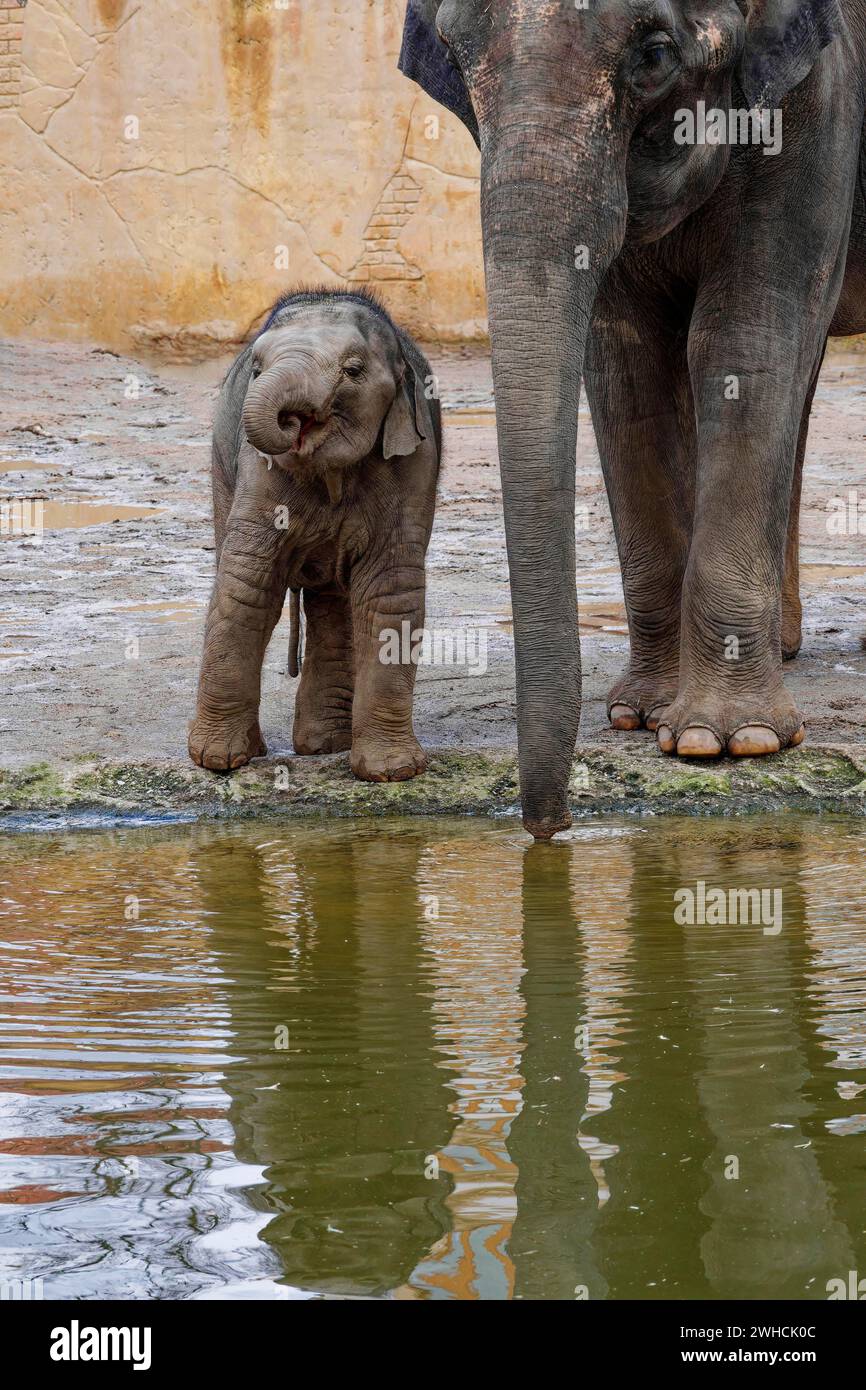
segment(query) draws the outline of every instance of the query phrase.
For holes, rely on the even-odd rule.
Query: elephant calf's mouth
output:
[[[281,431],[290,435],[296,427],[297,429],[294,441],[287,452],[300,454],[311,430],[321,423],[314,414],[310,414],[281,410],[278,416],[278,425]]]

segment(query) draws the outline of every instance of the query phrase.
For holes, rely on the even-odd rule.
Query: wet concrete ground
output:
[[[44,499],[45,533],[41,544],[0,534],[0,768],[87,758],[137,764],[157,760],[186,761],[186,732],[193,710],[203,618],[213,576],[209,472],[209,420],[224,364],[212,362],[198,368],[145,365],[104,351],[66,345],[0,345],[0,499]],[[454,749],[509,747],[514,744],[513,651],[489,361],[482,352],[455,349],[432,354],[444,407],[446,449],[435,528],[428,558],[428,628],[485,630],[488,668],[482,673],[447,665],[419,669],[416,728],[425,745]],[[811,746],[866,744],[866,655],[859,642],[866,625],[866,534],[828,534],[830,502],[857,488],[866,522],[866,355],[837,353],[827,359],[816,398],[804,488],[803,537],[804,651],[787,669],[791,689],[807,715]],[[578,573],[585,674],[581,747],[634,752],[643,764],[649,734],[616,735],[606,726],[605,693],[626,659],[627,638],[613,534],[586,403],[581,406],[578,469]],[[289,625],[282,620],[266,657],[262,725],[271,754],[290,753],[294,686],[285,672]]]

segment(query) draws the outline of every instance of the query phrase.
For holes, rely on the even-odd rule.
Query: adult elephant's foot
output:
[[[239,715],[221,718],[217,716],[198,714],[191,727],[188,742],[189,755],[196,765],[215,771],[231,771],[246,764],[256,757],[263,756],[268,752],[260,730],[257,713],[246,712]]]
[[[358,736],[353,740],[350,762],[352,771],[358,779],[377,782],[400,781],[407,780],[425,772],[427,768],[426,755],[417,740],[412,736],[399,740],[378,738],[374,736]]]
[[[697,759],[718,758],[725,754],[734,757],[751,757],[772,755],[786,747],[799,745],[805,737],[805,724],[783,686],[779,685],[771,695],[727,698],[686,691],[679,695],[665,711],[657,730],[657,744],[664,754]]]
[[[293,749],[298,756],[307,756],[348,751],[352,745],[351,720],[342,718],[302,719],[296,717],[293,730]]]
[[[633,731],[644,727],[651,731],[656,731],[666,709],[676,697],[678,682],[678,670],[671,670],[667,672],[644,675],[629,668],[609,692],[607,705],[608,715],[612,728],[618,731]]]

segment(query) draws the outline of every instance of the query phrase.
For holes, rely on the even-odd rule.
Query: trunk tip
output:
[[[537,820],[527,813],[523,817],[523,825],[530,835],[538,842],[550,841],[554,835],[571,827],[573,819],[571,814],[566,807],[560,817],[545,817]]]

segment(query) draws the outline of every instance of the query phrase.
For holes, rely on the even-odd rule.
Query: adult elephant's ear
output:
[[[746,12],[746,39],[739,70],[740,83],[750,108],[777,108],[787,93],[805,78],[823,49],[841,33],[844,27],[839,0],[746,0],[741,6]]]
[[[467,89],[459,70],[450,57],[447,47],[437,34],[436,19],[442,0],[408,0],[399,66],[404,75],[417,83],[432,98],[458,116],[479,145],[478,127]]]

